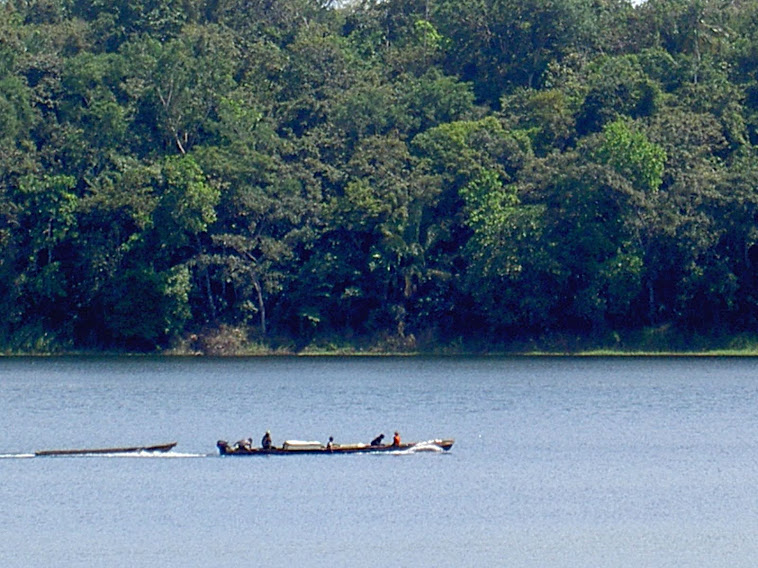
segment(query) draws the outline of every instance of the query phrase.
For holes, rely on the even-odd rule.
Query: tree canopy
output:
[[[0,10],[0,351],[161,351],[180,345],[209,352],[224,329],[244,334],[245,341],[292,348],[345,343],[399,350],[501,347],[555,337],[580,337],[599,344],[656,329],[673,329],[684,336],[729,337],[758,331],[758,1],[650,0],[637,5],[623,0],[284,0],[270,1],[156,0],[97,2],[61,0],[4,0]]]

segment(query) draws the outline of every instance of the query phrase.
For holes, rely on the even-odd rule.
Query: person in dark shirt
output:
[[[272,446],[272,441],[270,433],[271,432],[267,430],[262,439],[261,444],[262,448],[265,450],[270,449]]]
[[[374,439],[372,440],[370,445],[373,446],[377,446],[382,445],[382,441],[384,438],[384,434],[382,433]]]

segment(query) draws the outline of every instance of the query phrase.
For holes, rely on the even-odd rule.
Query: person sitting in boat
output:
[[[271,432],[267,430],[263,437],[261,443],[261,447],[265,450],[269,450],[272,446],[272,441],[270,433]]]
[[[401,444],[401,439],[399,434],[396,430],[394,433],[393,442],[393,446],[400,446]]]
[[[383,433],[381,434],[371,441],[370,445],[373,446],[377,446],[382,445],[382,442],[384,438],[385,437]]]
[[[334,437],[330,436],[328,441],[326,445],[326,450],[331,451],[333,448],[333,438]]]

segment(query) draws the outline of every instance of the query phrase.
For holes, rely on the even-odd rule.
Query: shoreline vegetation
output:
[[[615,332],[606,338],[592,338],[558,333],[535,338],[489,343],[458,340],[454,342],[420,344],[415,337],[384,337],[359,341],[335,338],[324,338],[300,347],[287,340],[264,342],[254,339],[254,333],[247,329],[224,327],[206,335],[191,334],[164,350],[149,352],[139,351],[62,349],[15,351],[0,351],[0,357],[101,356],[130,357],[138,356],[159,357],[401,357],[540,357],[703,357],[758,356],[758,335],[739,335],[717,338],[682,335],[667,329],[647,329],[623,336]]]
[[[173,355],[592,354],[758,354],[758,0],[729,3],[664,0],[540,0],[194,1],[0,0],[0,354],[135,353]]]

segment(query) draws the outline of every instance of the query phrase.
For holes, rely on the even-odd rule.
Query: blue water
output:
[[[476,358],[74,359],[0,359],[0,565],[7,567],[175,567],[300,566],[327,567],[687,567],[754,566],[758,552],[758,359],[731,358]],[[259,438],[269,428],[276,444],[288,438],[357,443],[398,429],[406,440],[457,439],[452,451],[372,455],[223,458],[216,455],[216,439]],[[155,444],[177,440],[176,450],[161,456],[29,457],[38,449]]]

